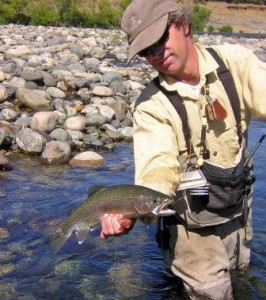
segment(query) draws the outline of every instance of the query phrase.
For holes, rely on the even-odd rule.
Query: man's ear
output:
[[[187,23],[183,23],[182,25],[183,31],[185,35],[185,36],[189,36],[190,28],[189,24]]]

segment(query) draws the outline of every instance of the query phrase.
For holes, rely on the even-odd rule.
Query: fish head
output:
[[[168,205],[175,201],[171,198],[164,195],[164,197],[154,196],[156,197],[150,197],[140,196],[135,203],[135,207],[139,214],[149,214],[151,213],[157,216],[167,216],[172,215],[176,212],[175,211],[168,208]]]

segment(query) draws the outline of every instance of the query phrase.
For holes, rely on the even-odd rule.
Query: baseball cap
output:
[[[134,56],[144,49],[149,47],[155,43],[160,39],[164,32],[166,28],[168,21],[168,16],[170,12],[177,11],[179,8],[176,2],[172,0],[133,0],[130,5],[126,9],[122,17],[121,26],[122,30],[127,34],[128,38],[128,42],[130,46],[129,51],[128,60],[128,64]]]

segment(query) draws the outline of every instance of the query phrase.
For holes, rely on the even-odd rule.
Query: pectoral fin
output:
[[[79,244],[82,244],[85,240],[87,236],[89,231],[89,227],[79,227],[75,229],[75,233]]]

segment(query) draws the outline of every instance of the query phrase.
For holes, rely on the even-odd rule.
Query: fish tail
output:
[[[61,229],[60,224],[56,224],[58,225],[53,225],[46,228],[42,230],[42,233],[47,236],[49,242],[50,250],[51,250],[52,254],[56,254],[59,251],[66,241],[68,237],[63,233]]]

